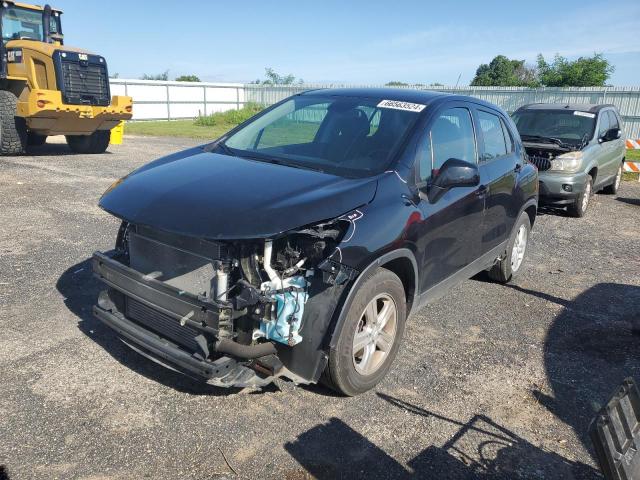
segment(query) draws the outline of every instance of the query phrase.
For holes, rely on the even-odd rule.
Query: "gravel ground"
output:
[[[585,219],[573,219],[556,212],[542,212],[534,228],[530,254],[522,276],[511,286],[500,286],[479,275],[411,317],[400,354],[387,378],[373,391],[356,398],[340,398],[320,386],[296,387],[284,381],[261,392],[243,393],[198,384],[152,363],[126,347],[89,313],[99,289],[87,261],[93,251],[112,248],[118,223],[96,206],[99,196],[114,179],[159,156],[194,144],[189,140],[126,137],[124,146],[111,146],[109,154],[94,156],[71,155],[64,144],[46,145],[29,156],[0,159],[0,466],[0,478],[43,478],[126,479],[137,478],[407,478],[598,478],[586,431],[591,417],[625,376],[640,378],[640,354],[637,347],[640,324],[640,183],[624,182],[618,197],[596,195]]]

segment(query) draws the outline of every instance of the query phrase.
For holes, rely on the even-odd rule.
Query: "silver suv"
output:
[[[586,213],[591,195],[595,192],[602,190],[606,193],[616,194],[620,183],[625,151],[625,141],[621,128],[621,119],[614,105],[604,105],[530,104],[520,108],[512,115],[521,136],[530,161],[539,168],[539,195],[541,204],[565,207],[572,216],[581,217]]]

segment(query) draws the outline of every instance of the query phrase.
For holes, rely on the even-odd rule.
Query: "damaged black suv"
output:
[[[114,251],[93,254],[94,274],[107,285],[93,310],[97,317],[118,332],[124,342],[142,354],[170,368],[219,386],[260,387],[281,376],[300,384],[323,381],[343,394],[356,395],[374,387],[388,371],[398,350],[408,315],[461,281],[487,269],[491,278],[505,283],[520,271],[537,208],[537,170],[525,161],[521,140],[510,118],[496,106],[469,97],[393,89],[314,90],[287,99],[267,109],[214,142],[158,159],[114,183],[101,198],[99,206],[122,220]]]

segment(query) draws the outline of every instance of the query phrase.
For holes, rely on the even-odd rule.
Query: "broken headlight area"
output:
[[[95,274],[111,288],[99,298],[96,315],[102,319],[111,314],[121,315],[111,322],[129,322],[189,353],[202,362],[216,362],[225,355],[237,362],[226,380],[212,382],[224,385],[259,385],[246,381],[246,373],[238,380],[239,371],[249,367],[267,378],[283,375],[298,381],[305,381],[285,369],[276,356],[279,347],[295,349],[305,338],[305,309],[312,293],[320,283],[329,287],[345,284],[358,273],[331,258],[350,224],[345,220],[336,220],[297,229],[272,239],[225,241],[213,241],[168,233],[144,226],[122,223],[114,251],[109,254],[96,253],[93,260]],[[177,352],[159,354],[148,347],[156,358],[160,356],[174,363]],[[133,338],[120,331],[130,340],[147,348],[150,341]]]

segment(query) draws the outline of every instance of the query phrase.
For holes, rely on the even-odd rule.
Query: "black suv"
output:
[[[461,281],[487,269],[491,278],[504,283],[520,271],[537,208],[538,186],[536,167],[526,162],[520,138],[510,118],[499,107],[468,97],[395,89],[314,90],[287,99],[267,109],[214,142],[158,159],[114,183],[101,198],[100,207],[123,220],[114,251],[93,254],[94,274],[107,285],[93,310],[97,317],[120,333],[122,340],[137,351],[166,366],[217,385],[259,387],[282,375],[300,384],[323,381],[344,394],[355,395],[374,387],[389,369],[399,347],[408,315]]]

